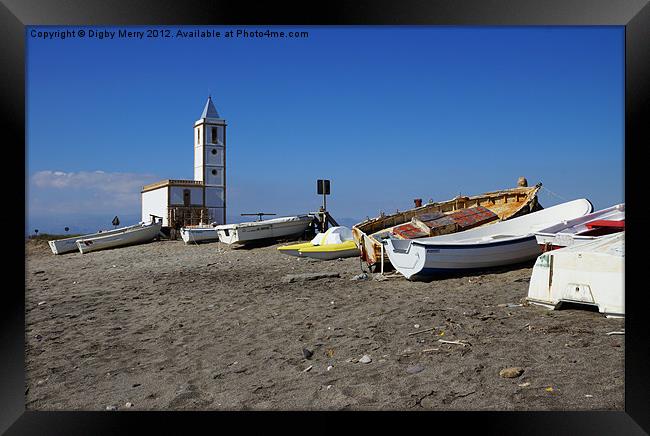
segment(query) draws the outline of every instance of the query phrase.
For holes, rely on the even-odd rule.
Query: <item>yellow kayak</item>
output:
[[[304,242],[306,243],[301,243],[295,244],[279,247],[277,248],[281,253],[294,256],[300,256],[300,254],[299,250],[303,248],[307,248],[315,246],[310,242]]]
[[[307,246],[298,249],[299,255],[302,257],[308,257],[323,260],[330,260],[340,258],[360,256],[359,250],[354,241],[344,241],[346,242],[332,244],[318,245],[312,245],[311,243]],[[302,244],[297,244],[293,246],[302,245]]]

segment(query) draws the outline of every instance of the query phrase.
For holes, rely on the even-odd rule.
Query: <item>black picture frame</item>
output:
[[[643,257],[644,235],[642,226],[648,221],[647,204],[643,197],[645,181],[637,166],[644,164],[645,148],[650,143],[647,132],[649,99],[650,7],[647,0],[629,1],[594,0],[506,1],[495,0],[371,1],[333,1],[314,3],[207,1],[117,1],[103,2],[95,0],[37,1],[4,0],[0,7],[0,34],[3,77],[1,81],[5,162],[25,162],[25,25],[241,24],[262,25],[560,25],[602,25],[625,26],[626,54],[625,91],[625,196],[630,199],[626,213],[627,229],[634,237],[627,238],[625,345],[625,410],[620,412],[605,411],[573,412],[433,412],[368,414],[348,413],[343,415],[363,418],[362,427],[370,431],[371,424],[382,425],[398,415],[425,425],[428,432],[443,429],[442,424],[450,425],[449,431],[466,431],[468,424],[485,434],[643,434],[650,431],[650,372],[645,359],[650,348],[645,301],[646,287],[641,268],[634,267]],[[15,230],[17,217],[24,209],[26,191],[13,185],[6,192],[10,208],[3,214],[7,259],[18,264],[5,267],[12,280],[4,282],[0,311],[0,431],[9,434],[97,434],[132,433],[135,425],[144,425],[148,433],[155,429],[169,434],[178,429],[187,434],[194,425],[204,426],[208,432],[229,431],[224,419],[238,425],[238,430],[273,418],[280,428],[294,426],[295,413],[149,412],[85,412],[25,411],[25,382],[24,359],[25,319],[24,288],[25,254],[24,235]],[[330,423],[334,413],[319,412],[295,424],[296,430],[309,423],[308,431],[325,426],[329,432],[340,431],[340,426]],[[26,166],[8,164],[8,181],[26,180]]]

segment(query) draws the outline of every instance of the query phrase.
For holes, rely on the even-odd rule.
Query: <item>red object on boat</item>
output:
[[[409,223],[405,223],[392,229],[393,234],[395,234],[403,238],[408,239],[413,239],[422,237],[429,236],[427,232],[426,232],[414,225]]]
[[[602,227],[625,228],[625,220],[596,220],[584,224],[590,229]]]

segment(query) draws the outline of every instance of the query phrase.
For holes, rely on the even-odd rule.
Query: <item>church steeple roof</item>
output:
[[[201,118],[220,118],[218,113],[211,99],[211,96],[209,96],[201,116]]]

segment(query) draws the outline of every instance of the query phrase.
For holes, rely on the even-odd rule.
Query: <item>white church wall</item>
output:
[[[206,187],[205,202],[206,200],[206,207],[210,208],[213,207],[220,207],[220,208],[224,206],[224,189],[222,188]]]
[[[168,187],[162,187],[160,188],[142,193],[142,221],[149,222],[150,220],[150,214],[152,214],[163,218],[163,226],[168,226],[167,207],[167,199]]]
[[[206,178],[205,183],[208,185],[217,185],[224,186],[224,172],[223,168],[219,167],[206,167]]]
[[[225,224],[225,209],[223,208],[209,208],[210,220],[211,222],[215,222],[218,224]]]
[[[223,147],[209,146],[205,146],[205,159],[206,165],[211,165],[224,166],[224,151]]]
[[[203,165],[203,152],[202,154],[203,147],[195,147],[194,150],[194,165],[195,167],[199,167]]]

